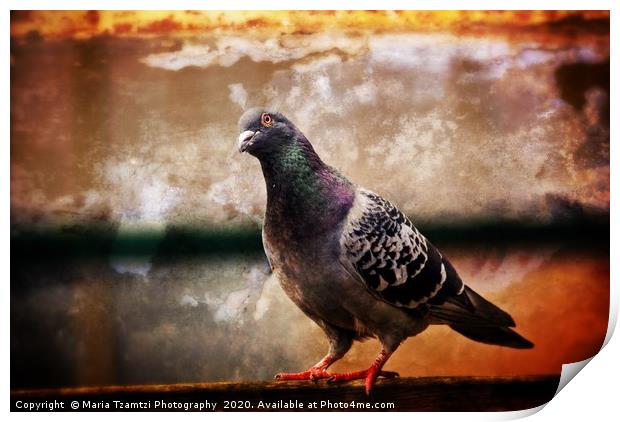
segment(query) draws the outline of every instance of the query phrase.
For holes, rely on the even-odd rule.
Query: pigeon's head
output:
[[[299,130],[285,117],[280,113],[273,110],[262,108],[253,108],[246,111],[239,120],[239,127],[240,133],[238,141],[239,152],[246,152],[259,158],[288,147],[300,140],[305,139]]]

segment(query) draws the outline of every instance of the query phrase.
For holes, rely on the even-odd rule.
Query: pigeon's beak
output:
[[[257,132],[248,130],[243,132],[239,135],[238,143],[239,145],[239,151],[242,153],[246,151],[253,143],[253,140],[254,136]]]

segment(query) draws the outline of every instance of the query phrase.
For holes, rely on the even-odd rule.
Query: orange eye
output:
[[[266,127],[268,127],[272,126],[273,122],[273,118],[268,114],[267,113],[263,113],[261,116],[261,124]]]

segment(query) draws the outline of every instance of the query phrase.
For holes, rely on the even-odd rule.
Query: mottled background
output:
[[[266,270],[259,233],[266,195],[257,160],[236,153],[237,119],[245,108],[261,104],[278,108],[302,129],[324,159],[356,182],[382,194],[403,209],[452,260],[468,284],[514,315],[521,333],[537,344],[530,352],[477,344],[439,326],[405,342],[387,366],[403,375],[492,375],[558,373],[563,363],[581,360],[599,351],[607,326],[609,293],[609,14],[605,12],[154,12],[24,12],[11,12],[11,386],[19,387],[127,383],[267,379],[280,370],[300,370],[319,359],[327,346],[319,330],[290,303]],[[366,367],[379,347],[375,340],[357,345],[336,369]]]

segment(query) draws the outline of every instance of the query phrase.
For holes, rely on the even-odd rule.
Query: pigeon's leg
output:
[[[280,373],[276,374],[274,378],[279,381],[298,380],[310,380],[314,381],[316,380],[328,378],[331,376],[326,370],[335,360],[334,357],[328,354],[320,361],[307,370],[302,372],[294,373]]]
[[[394,351],[387,351],[384,347],[380,353],[372,364],[368,369],[346,373],[338,374],[334,374],[329,378],[329,382],[347,381],[361,379],[365,379],[365,386],[366,394],[369,395],[376,379],[380,376],[387,378],[394,378],[399,376],[399,373],[388,371],[383,371],[382,368]]]
[[[274,378],[279,381],[298,380],[308,380],[317,381],[315,380],[330,378],[332,375],[327,372],[327,368],[332,364],[344,356],[350,348],[352,344],[352,338],[347,334],[322,326],[327,334],[330,345],[328,353],[323,359],[305,371],[297,373],[277,373]]]

